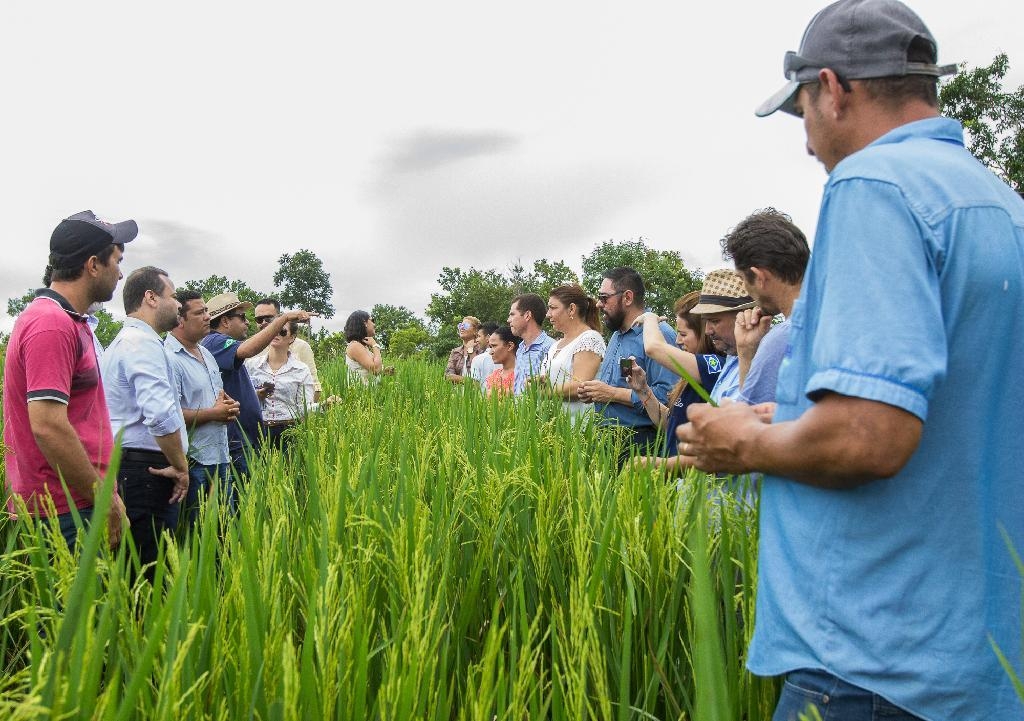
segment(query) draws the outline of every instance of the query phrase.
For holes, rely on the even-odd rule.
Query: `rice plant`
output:
[[[410,361],[376,386],[348,385],[341,364],[320,371],[325,391],[342,399],[293,430],[288,453],[266,451],[252,460],[252,478],[241,491],[237,514],[228,513],[214,489],[192,534],[166,544],[151,584],[135,569],[130,547],[105,551],[102,524],[93,524],[73,557],[48,525],[24,516],[0,521],[0,717],[16,719],[524,719],[761,719],[770,717],[778,687],[743,670],[744,653],[752,628],[757,538],[756,509],[722,480],[694,473],[676,483],[646,470],[616,471],[620,437],[563,415],[559,402],[545,398],[493,399],[443,381],[441,367]]]

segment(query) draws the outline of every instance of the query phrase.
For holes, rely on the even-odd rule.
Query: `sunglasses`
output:
[[[232,313],[230,314],[226,314],[226,316],[224,317],[231,318],[237,318],[247,322],[247,319],[244,313],[240,314],[236,313]]]
[[[272,315],[262,315],[260,316],[256,316],[255,319],[256,324],[261,325],[267,324],[273,320],[276,317]]]
[[[279,331],[278,335],[282,337],[287,337],[290,333],[289,334],[289,329],[285,328],[280,331]]]
[[[605,304],[609,299],[613,297],[621,294],[626,291],[619,291],[612,293],[608,294],[604,293],[597,293],[597,300]]]
[[[460,322],[457,326],[458,330],[462,331],[472,329],[473,325],[469,323],[465,322]]]

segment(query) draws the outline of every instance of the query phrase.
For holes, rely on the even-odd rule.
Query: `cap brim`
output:
[[[688,312],[699,315],[742,311],[756,307],[756,302],[752,301],[732,307],[711,303],[699,303]]]
[[[124,244],[130,242],[136,238],[138,234],[138,228],[137,223],[133,220],[128,220],[109,224],[113,234],[112,244]]]
[[[756,117],[765,117],[779,110],[795,116],[797,114],[795,108],[796,98],[800,83],[795,80],[791,80],[779,90],[759,106],[755,111]]]

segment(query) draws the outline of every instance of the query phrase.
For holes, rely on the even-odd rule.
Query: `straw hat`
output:
[[[709,314],[745,310],[755,307],[756,303],[748,294],[742,281],[733,269],[718,269],[708,273],[701,289],[698,304],[691,309],[690,313],[701,314]]]
[[[244,311],[254,308],[253,303],[240,301],[236,294],[231,292],[226,292],[213,297],[206,304],[211,320],[233,310],[239,310]]]

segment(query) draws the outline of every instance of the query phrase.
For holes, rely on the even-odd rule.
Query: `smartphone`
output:
[[[620,370],[623,376],[629,377],[633,366],[633,358],[620,358]]]
[[[266,395],[270,395],[274,392],[275,385],[272,381],[267,381],[262,384],[263,391],[264,390]]]

